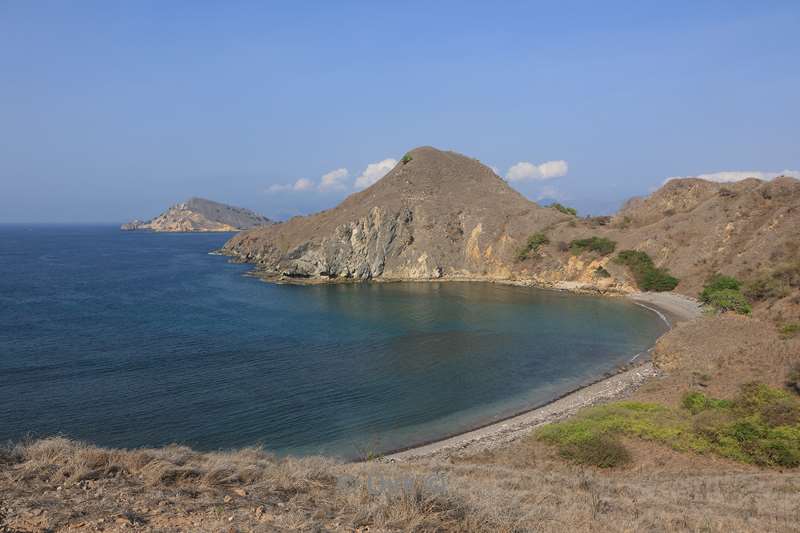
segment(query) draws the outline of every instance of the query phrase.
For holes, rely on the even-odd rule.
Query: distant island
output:
[[[184,202],[173,205],[163,213],[147,221],[134,220],[121,226],[121,230],[128,231],[142,230],[157,232],[228,232],[245,230],[272,224],[271,220],[248,209],[228,205],[201,198],[194,197]]]

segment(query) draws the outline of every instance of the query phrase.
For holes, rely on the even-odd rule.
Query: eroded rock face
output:
[[[137,220],[122,225],[121,229],[126,231],[145,230],[160,232],[231,232],[271,224],[270,220],[249,210],[199,198],[192,198],[187,201],[172,206],[165,212],[150,220],[145,222]]]
[[[225,251],[243,261],[255,263],[265,274],[293,278],[418,280],[448,278],[507,279],[513,274],[509,267],[519,241],[526,238],[532,228],[563,220],[566,216],[554,210],[539,207],[512,189],[490,169],[476,160],[457,154],[425,147],[410,151],[411,160],[399,165],[372,187],[351,196],[334,209],[306,217],[297,217],[281,224],[242,233],[226,244]]]
[[[331,234],[325,236],[318,242],[305,242],[276,257],[277,260],[272,268],[282,275],[292,277],[314,277],[368,279],[383,276],[387,261],[399,258],[413,241],[412,212],[408,209],[392,213],[375,206],[367,215],[349,223],[337,226]],[[423,277],[427,277],[428,273],[423,273]]]

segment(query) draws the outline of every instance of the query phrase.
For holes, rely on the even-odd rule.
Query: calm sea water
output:
[[[342,285],[309,287],[267,284],[244,274],[250,268],[207,253],[221,246],[230,235],[126,233],[111,227],[69,226],[0,226],[0,440],[62,434],[104,445],[130,447],[184,443],[203,450],[261,444],[280,453],[329,453],[349,456],[398,448],[466,430],[546,401],[600,375],[648,348],[667,327],[655,314],[629,302],[524,288],[472,283],[413,283]]]

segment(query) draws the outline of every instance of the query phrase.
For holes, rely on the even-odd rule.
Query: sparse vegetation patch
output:
[[[800,363],[797,363],[792,369],[789,374],[787,384],[795,392],[800,394]]]
[[[791,338],[797,335],[800,335],[800,322],[789,323],[784,325],[780,327],[780,333],[783,338]]]
[[[413,160],[413,158],[409,153],[405,153],[401,160],[401,163],[405,165],[406,164]]]
[[[773,276],[766,275],[752,281],[745,286],[743,293],[748,299],[755,301],[763,301],[781,298],[789,294],[789,288],[779,280],[772,277]]]
[[[577,216],[577,209],[565,206],[557,202],[555,202],[547,206],[557,210],[560,212],[568,215]]]
[[[661,268],[657,268],[648,254],[644,252],[635,250],[622,250],[614,260],[617,263],[627,266],[630,270],[640,289],[644,291],[653,291],[657,292],[673,290],[678,285],[679,280],[669,274],[668,270]]]
[[[764,273],[751,281],[743,288],[743,292],[750,301],[769,301],[783,298],[791,294],[792,289],[800,288],[800,261],[794,260],[782,263],[773,269]]]
[[[530,254],[536,252],[541,245],[549,244],[549,238],[542,232],[538,232],[531,235],[524,246],[517,252],[517,261],[523,261],[528,258]]]
[[[573,254],[579,254],[585,252],[596,252],[602,255],[607,255],[614,252],[616,246],[616,242],[606,238],[593,236],[593,237],[582,239],[577,239],[570,242],[570,249]]]
[[[800,260],[794,259],[796,260],[782,264],[773,271],[772,276],[776,279],[793,288],[800,288]]]
[[[604,267],[600,266],[599,266],[594,270],[595,275],[601,278],[607,278],[611,276],[611,275]]]
[[[602,467],[615,465],[603,460],[602,450],[595,449],[623,436],[636,437],[662,443],[680,451],[692,451],[698,453],[711,453],[745,463],[776,467],[800,467],[800,402],[786,392],[757,383],[750,383],[742,387],[738,396],[733,401],[710,398],[699,392],[690,392],[683,398],[683,408],[673,409],[658,404],[626,401],[586,409],[571,419],[543,427],[536,434],[536,438],[558,446],[560,455],[576,462],[591,464]],[[625,454],[614,452],[614,456]]]

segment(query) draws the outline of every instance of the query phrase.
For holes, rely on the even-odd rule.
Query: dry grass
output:
[[[369,525],[373,530],[460,531],[509,531],[504,522],[460,493],[449,490],[442,480],[430,477],[426,470],[367,464],[342,464],[324,457],[280,458],[254,447],[227,453],[200,453],[184,447],[170,446],[159,449],[123,450],[104,449],[58,437],[24,443],[4,449],[0,455],[0,531],[121,530],[130,529],[168,531],[217,531],[230,529],[248,531],[297,530],[352,530]]]
[[[16,446],[4,452],[0,476],[0,515],[5,531],[437,531],[743,531],[747,530],[794,531],[800,516],[800,473],[771,471],[710,458],[692,456],[635,440],[624,441],[633,456],[632,465],[612,472],[568,464],[549,446],[530,438],[495,451],[458,459],[407,464],[343,464],[322,458],[280,459],[254,448],[231,453],[197,453],[182,447],[125,451],[100,449],[58,437]]]

